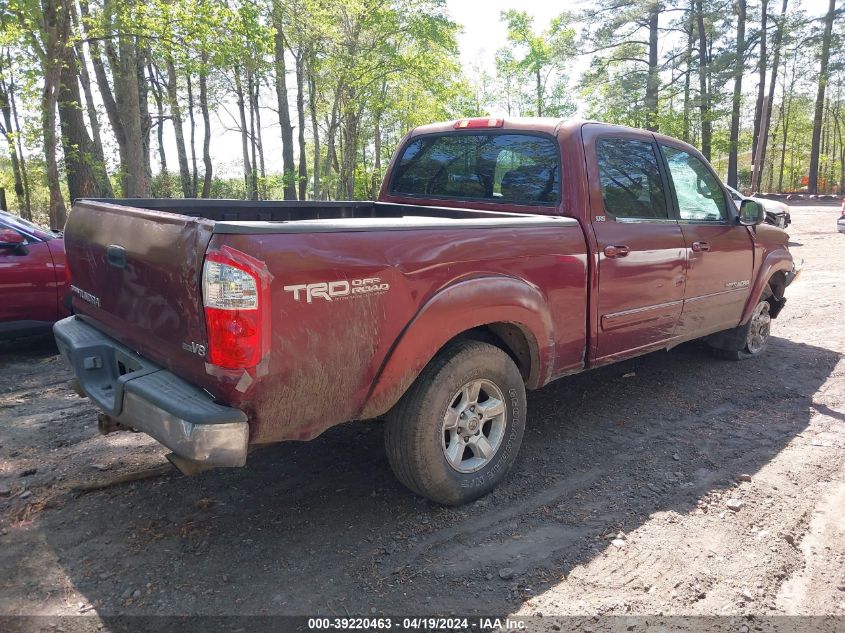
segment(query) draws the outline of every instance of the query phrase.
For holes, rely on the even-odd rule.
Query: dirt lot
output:
[[[507,483],[490,496],[459,510],[435,506],[410,494],[393,479],[382,448],[382,429],[376,424],[355,423],[337,427],[311,443],[277,445],[254,453],[246,469],[211,471],[189,479],[175,473],[89,492],[75,492],[73,487],[164,464],[164,450],[141,434],[96,435],[96,409],[67,389],[69,375],[49,340],[19,341],[0,350],[0,614],[296,614],[349,615],[426,613],[559,614],[845,614],[845,261],[832,207],[794,208],[793,253],[807,261],[803,277],[789,289],[789,304],[774,325],[774,338],[765,356],[738,364],[713,359],[700,345],[691,344],[564,380],[529,395],[528,427],[519,463]]]

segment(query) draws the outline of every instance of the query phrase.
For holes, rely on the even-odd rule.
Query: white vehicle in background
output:
[[[781,228],[787,228],[791,222],[791,218],[789,206],[781,202],[764,198],[745,196],[732,187],[726,186],[727,189],[732,199],[738,207],[744,199],[750,199],[762,205],[766,213],[766,223]]]
[[[837,221],[837,228],[840,233],[845,233],[845,197],[843,197],[842,202],[841,214]]]

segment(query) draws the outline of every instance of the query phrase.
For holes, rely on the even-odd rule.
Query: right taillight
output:
[[[228,369],[252,368],[259,364],[269,343],[266,328],[264,304],[266,290],[263,286],[261,272],[251,257],[229,248],[207,253],[203,271],[203,296],[208,344],[208,359],[211,364]]]

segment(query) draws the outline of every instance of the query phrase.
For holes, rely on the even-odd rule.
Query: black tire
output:
[[[758,301],[748,322],[733,329],[710,336],[706,340],[713,354],[717,357],[725,360],[738,361],[760,356],[766,349],[770,335],[771,318],[769,312],[771,305],[767,299],[772,295],[768,290]],[[761,316],[766,325],[761,326]],[[752,330],[759,336],[751,336]],[[764,333],[759,333],[762,326]]]
[[[414,383],[387,416],[385,430],[385,443],[388,460],[397,478],[413,492],[445,505],[460,505],[476,499],[490,492],[505,476],[515,461],[525,430],[526,401],[525,390],[521,375],[513,360],[502,350],[490,344],[473,340],[463,340],[448,345],[428,364]],[[466,422],[450,431],[443,429],[447,412],[455,412],[461,405],[463,388],[480,383],[484,385],[476,399],[480,411],[485,402],[486,390],[501,394],[504,405],[504,421],[499,414],[484,423],[484,414],[473,423]],[[483,464],[471,472],[461,472],[446,459],[453,433],[469,433],[475,428],[471,441],[492,424],[497,424],[495,450],[489,458],[475,457],[475,451],[469,444],[456,460],[458,468],[479,459]],[[497,402],[498,398],[491,397],[486,402]],[[501,411],[502,406],[489,408]],[[462,447],[462,438],[455,446]]]

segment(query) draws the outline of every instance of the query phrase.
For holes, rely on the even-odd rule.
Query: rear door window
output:
[[[553,206],[560,200],[560,164],[557,143],[551,137],[523,134],[456,133],[440,135],[422,136],[411,141],[403,150],[396,167],[391,186],[391,193],[404,196],[474,200],[502,203]]]
[[[596,144],[596,151],[602,196],[606,212],[613,217],[619,219],[669,219],[669,214],[665,192],[653,142],[624,138],[600,138]]]

